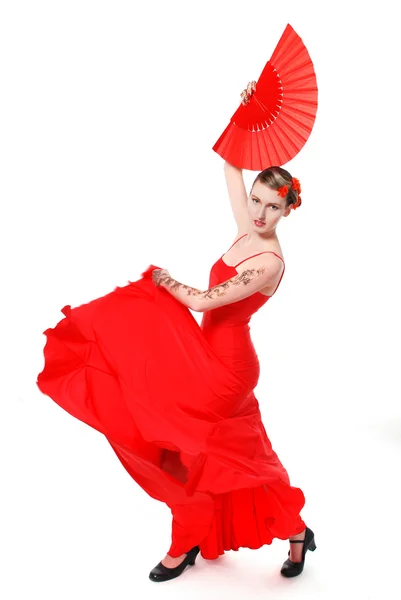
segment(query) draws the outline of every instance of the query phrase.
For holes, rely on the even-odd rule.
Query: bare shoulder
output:
[[[233,243],[234,243],[241,238],[251,233],[251,231],[249,227],[242,227],[244,228],[239,227],[236,234],[234,240],[233,238]]]
[[[263,275],[265,285],[260,291],[261,295],[272,296],[275,292],[282,278],[285,266],[280,247],[276,247],[276,250],[270,250],[260,251],[261,253],[243,260],[241,264],[237,265],[236,270],[239,275],[245,271],[256,272]]]
[[[243,275],[245,271],[249,271],[249,274],[256,274],[263,279],[263,288],[258,290],[262,295],[270,296],[274,294],[280,281],[284,271],[284,259],[282,255],[281,247],[277,239],[267,241],[261,244],[259,239],[255,245],[253,244],[244,246],[242,241],[236,243],[240,238],[244,237],[251,232],[249,228],[239,228],[231,246],[222,257],[222,260],[227,266],[235,269],[237,275]]]
[[[236,269],[238,273],[245,269],[252,269],[263,270],[267,269],[273,278],[278,274],[280,274],[284,266],[284,262],[279,253],[277,253],[274,251],[266,251],[262,253],[255,256],[251,256],[243,260],[240,265],[238,265]]]
[[[278,255],[284,260],[282,249],[278,241],[273,242],[269,241],[263,245],[253,248],[249,248],[250,254],[253,250],[253,253],[266,252],[272,252]],[[239,239],[252,233],[252,230],[248,227],[249,228],[238,229],[237,233],[232,243],[233,246]],[[237,252],[243,253],[245,251],[240,249],[242,244],[235,246]]]

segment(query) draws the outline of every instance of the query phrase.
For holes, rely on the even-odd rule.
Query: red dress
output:
[[[139,279],[104,296],[72,309],[68,304],[61,310],[65,317],[56,326],[45,331],[47,339],[44,349],[45,365],[37,380],[39,389],[72,415],[104,434],[127,472],[151,496],[167,504],[172,512],[172,541],[168,554],[177,557],[198,544],[203,558],[215,559],[226,550],[236,550],[240,547],[256,548],[272,542],[273,538],[285,539],[303,531],[306,526],[299,514],[305,502],[302,490],[291,486],[287,472],[279,460],[266,434],[254,390],[259,378],[259,361],[250,336],[249,320],[270,298],[258,292],[240,301],[204,312],[200,327],[190,311],[165,289],[154,284],[151,274],[156,267],[151,265]],[[236,275],[235,267],[226,265],[221,256],[210,270],[209,288]]]

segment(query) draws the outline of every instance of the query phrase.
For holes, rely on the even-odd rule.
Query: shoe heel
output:
[[[197,551],[195,552],[195,556],[188,562],[188,566],[189,565],[193,566],[195,563],[197,557],[200,551],[201,550],[197,547],[193,548],[191,552]]]
[[[314,551],[316,549],[316,545],[314,540],[313,538],[308,548],[310,551]]]

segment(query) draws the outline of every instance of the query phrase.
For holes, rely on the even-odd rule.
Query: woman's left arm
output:
[[[192,310],[197,310],[194,306],[194,299],[202,295],[202,291],[196,288],[191,287],[179,282],[170,276],[170,273],[165,269],[157,269],[152,272],[153,282],[159,287],[163,287],[180,302]]]
[[[276,281],[281,269],[281,261],[275,257],[271,256],[256,260],[252,258],[252,264],[253,268],[243,269],[240,273],[229,279],[204,291],[191,287],[180,282],[171,277],[168,271],[162,270],[154,272],[153,278],[157,286],[161,285],[173,296],[187,307],[197,312],[204,312],[221,306],[239,301],[257,292]]]

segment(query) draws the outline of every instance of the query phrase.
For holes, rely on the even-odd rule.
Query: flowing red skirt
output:
[[[173,517],[170,556],[178,556],[199,544],[203,558],[215,559],[226,550],[237,550],[241,547],[256,548],[271,543],[274,538],[285,539],[306,529],[299,513],[306,502],[302,490],[291,486],[287,472],[279,460],[266,434],[253,390],[244,388],[244,382],[224,364],[209,344],[190,311],[162,288],[156,287],[151,279],[152,265],[140,279],[95,300],[72,309],[68,304],[62,310],[64,317],[55,327],[43,331],[47,338],[44,350],[45,365],[37,380],[38,388],[69,413],[103,434],[128,473],[149,495],[170,507]]]

